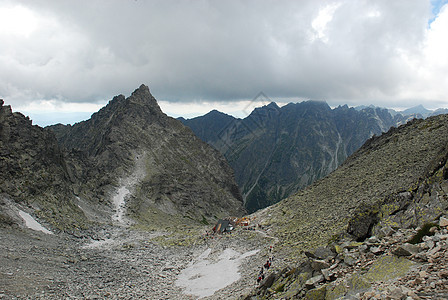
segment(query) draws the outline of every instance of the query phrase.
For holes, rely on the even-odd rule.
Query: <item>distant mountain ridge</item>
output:
[[[436,116],[442,114],[447,114],[448,112],[448,108],[439,108],[435,110],[426,109],[422,104],[416,106],[400,111],[399,111],[392,109],[387,109],[392,116],[399,114],[406,118],[406,120],[410,120],[412,118],[426,118],[432,116]],[[355,109],[360,110],[367,108],[376,108],[376,106],[372,105],[367,106],[363,105],[355,107]]]
[[[245,207],[251,212],[275,203],[332,172],[350,155],[355,151],[369,138],[387,131],[392,127],[401,125],[416,117],[421,119],[424,115],[440,113],[444,110],[431,111],[419,106],[401,113],[373,106],[350,108],[346,105],[331,109],[327,103],[320,101],[305,101],[300,103],[290,103],[282,107],[273,102],[267,105],[255,109],[248,117],[241,119],[214,110],[203,116],[180,120],[192,129],[196,135],[220,151],[226,158],[235,171],[236,179],[241,189],[245,202]]]

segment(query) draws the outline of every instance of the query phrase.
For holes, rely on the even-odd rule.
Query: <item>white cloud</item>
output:
[[[3,7],[0,11],[0,35],[5,36],[15,36],[17,35],[27,37],[36,29],[38,21],[36,17],[31,10],[22,6],[19,5],[15,6],[9,6]]]
[[[434,20],[426,30],[424,40],[423,38],[421,52],[414,53],[403,50],[402,57],[407,63],[410,68],[408,85],[403,85],[403,89],[399,96],[402,99],[409,99],[418,98],[427,102],[431,101],[433,108],[440,106],[448,107],[448,79],[445,74],[448,74],[448,59],[446,55],[448,52],[448,42],[446,38],[448,35],[448,3],[441,8],[437,18]]]
[[[336,10],[341,4],[339,3],[332,3],[320,9],[318,14],[316,18],[312,21],[311,26],[314,29],[315,33],[314,37],[312,39],[313,42],[316,39],[320,39],[324,42],[328,42],[328,37],[326,31],[327,24],[331,21]]]

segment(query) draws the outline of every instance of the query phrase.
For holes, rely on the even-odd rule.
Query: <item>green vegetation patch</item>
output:
[[[390,256],[384,256],[376,261],[369,270],[364,276],[365,279],[371,282],[386,281],[399,277],[401,277],[408,273],[415,263],[407,259],[402,257]]]

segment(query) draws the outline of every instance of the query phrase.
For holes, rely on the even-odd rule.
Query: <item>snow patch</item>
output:
[[[54,233],[45,228],[39,223],[29,214],[21,210],[19,210],[19,214],[20,216],[25,222],[26,227],[30,228],[30,229],[43,232],[47,234],[52,234]]]
[[[202,253],[195,261],[191,262],[187,268],[181,271],[176,281],[176,285],[185,288],[185,293],[201,298],[213,295],[217,291],[231,284],[239,279],[240,275],[238,271],[239,266],[244,258],[251,256],[260,251],[259,249],[247,252],[242,254],[234,250],[229,248],[223,251],[215,261],[210,258],[211,250],[210,248]]]

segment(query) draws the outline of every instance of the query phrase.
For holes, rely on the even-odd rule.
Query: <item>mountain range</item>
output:
[[[417,116],[430,111],[419,108],[408,111],[414,115],[394,113],[387,109],[372,106],[366,107],[350,108],[346,105],[332,108],[324,101],[306,101],[299,103],[290,103],[282,107],[273,102],[267,105],[255,109],[250,115],[243,119],[239,119],[214,110],[203,116],[190,119],[180,119],[183,123],[191,128],[197,136],[217,149],[224,155],[235,171],[236,180],[241,190],[247,210],[252,212],[275,203],[334,171],[349,156],[360,147],[369,138],[387,131],[391,127],[400,125]]]

